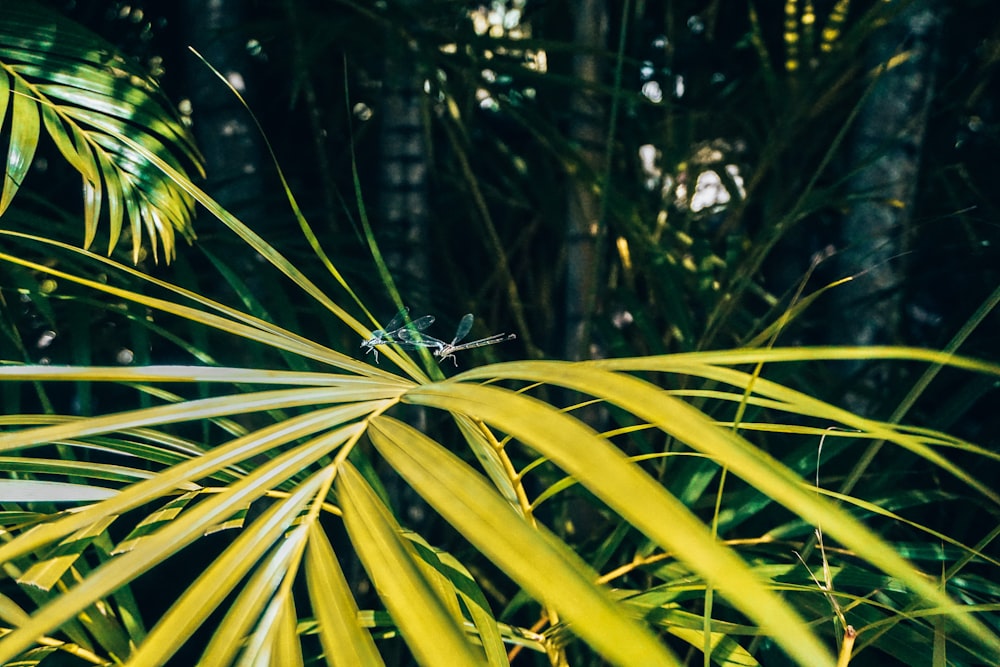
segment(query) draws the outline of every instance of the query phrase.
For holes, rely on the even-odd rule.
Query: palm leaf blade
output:
[[[432,547],[418,534],[406,530],[406,537],[416,546],[423,560],[439,571],[453,583],[449,591],[463,602],[476,629],[490,665],[509,665],[498,622],[491,610],[485,595],[471,574],[459,560],[451,554],[441,549]]]
[[[532,398],[485,386],[450,384],[420,387],[406,394],[406,401],[477,415],[545,455],[571,474],[623,517],[665,548],[691,563],[706,576],[717,582],[729,600],[773,635],[785,650],[805,664],[834,665],[832,657],[791,607],[761,583],[743,561],[727,548],[719,545],[702,522],[647,474],[628,460],[622,452],[577,421]],[[565,381],[554,373],[546,379]],[[647,404],[654,398],[646,394],[642,400]],[[603,384],[597,393],[609,390]],[[605,378],[591,378],[604,383]],[[523,367],[527,362],[510,366]]]
[[[203,161],[187,128],[160,92],[157,83],[105,41],[64,17],[35,3],[4,3],[0,10],[0,68],[0,113],[12,98],[11,139],[6,152],[6,173],[0,200],[0,215],[8,208],[29,169],[39,137],[38,108],[41,104],[46,130],[70,165],[83,175],[85,207],[84,248],[95,239],[105,207],[110,213],[109,250],[113,250],[120,238],[125,210],[133,226],[133,258],[138,259],[143,228],[154,247],[161,245],[168,262],[174,255],[174,231],[192,239],[193,201],[173,180],[163,178],[157,167],[114,137],[126,134],[172,167],[183,180],[188,178],[187,169],[203,176]]]
[[[592,583],[597,577],[581,560],[545,532],[530,527],[495,490],[454,456],[425,436],[390,418],[379,417],[371,428],[371,439],[380,452],[414,488],[423,497],[483,553],[503,567],[506,572],[535,597],[555,606],[569,621],[573,632],[584,638],[606,657],[618,664],[641,664],[644,658],[655,664],[669,665],[678,663],[646,630],[623,614],[621,609],[602,591]]]
[[[13,103],[11,107],[11,135],[7,153],[7,161],[2,193],[0,197],[0,215],[6,210],[21,185],[30,167],[37,145],[40,127],[39,111],[30,91],[21,81],[16,79],[13,90]]]
[[[839,508],[822,501],[805,487],[791,470],[729,430],[717,427],[707,416],[685,402],[644,381],[626,375],[600,372],[594,375],[588,368],[556,362],[521,362],[504,365],[504,374],[491,373],[494,369],[480,369],[467,375],[497,376],[548,382],[591,394],[623,407],[725,465],[767,495],[777,500],[856,551],[858,555],[905,582],[914,593],[949,615],[954,623],[991,650],[1000,650],[1000,641],[979,621],[953,602],[919,571],[899,556],[868,528]],[[577,465],[585,458],[568,451],[552,451],[551,457],[579,477],[582,483],[602,484],[602,480]],[[768,597],[745,596],[745,590],[726,590],[727,598],[736,603],[753,619],[758,614]],[[878,429],[878,436],[897,440],[902,439],[890,430],[804,396],[817,409],[861,422],[858,426]],[[703,567],[708,561],[698,557],[690,561],[696,568]],[[655,521],[652,514],[643,518],[641,510],[634,518],[647,522]],[[735,571],[726,576],[725,587],[734,581]],[[678,553],[683,553],[689,545],[676,545]],[[787,621],[778,625],[786,632],[790,627]],[[632,514],[635,505],[619,509]],[[654,366],[656,357],[641,362]],[[778,609],[771,609],[771,618],[777,618]],[[759,379],[761,385],[775,385]],[[710,576],[710,569],[703,575]]]
[[[150,632],[146,640],[133,657],[138,664],[160,664],[173,655],[257,563],[269,549],[275,548],[277,554],[284,553],[284,558],[268,559],[260,569],[262,575],[246,586],[244,592],[255,591],[254,599],[263,601],[271,598],[278,585],[288,570],[287,551],[295,546],[293,540],[282,541],[282,537],[295,518],[311,499],[322,481],[318,475],[300,485],[293,496],[272,505],[248,528],[241,533],[219,558],[215,559],[211,564],[185,592]],[[246,608],[241,608],[240,620],[251,620],[256,617]],[[237,646],[241,637],[235,636],[229,644]],[[216,633],[223,633],[226,626],[225,620]]]
[[[316,614],[320,639],[328,663],[346,666],[377,666],[383,664],[371,635],[358,623],[358,608],[349,586],[326,534],[315,523],[310,526],[310,533],[305,559],[305,564],[310,600]]]
[[[0,127],[3,127],[9,105],[10,97],[10,77],[6,71],[2,68],[0,68]]]
[[[345,525],[362,562],[419,663],[425,665],[475,665],[481,662],[460,630],[456,628],[452,618],[421,574],[410,551],[399,535],[399,528],[385,507],[354,467],[345,462],[338,475],[337,486],[343,509]]]
[[[44,606],[26,623],[0,639],[0,663],[8,661],[33,644],[38,637],[46,635],[87,607],[116,590],[121,586],[196,540],[220,521],[224,520],[245,504],[248,498],[258,497],[325,455],[358,432],[358,426],[345,426],[276,457],[246,477],[198,505],[180,519],[173,521],[132,550],[104,564],[88,577],[54,601]],[[98,515],[111,514],[95,504]],[[30,537],[30,532],[22,537]]]

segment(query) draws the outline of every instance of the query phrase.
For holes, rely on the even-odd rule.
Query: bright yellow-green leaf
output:
[[[280,557],[266,559],[253,578],[245,587],[233,609],[240,608],[239,623],[251,624],[260,612],[260,608],[270,599],[289,569],[287,560],[295,551],[294,540],[283,540],[284,535],[305,506],[312,501],[323,481],[323,474],[317,474],[297,487],[293,495],[272,504],[252,524],[242,531],[222,555],[215,559],[177,600],[151,631],[132,659],[135,664],[162,664],[182,646],[227,596],[240,585],[247,573],[254,569],[266,552],[273,550]],[[230,636],[224,644],[238,649],[242,636]],[[244,606],[247,598],[257,602],[256,613]],[[224,632],[225,620],[216,632],[216,636]],[[299,529],[299,539],[303,539],[304,529]]]
[[[19,503],[44,502],[91,502],[108,498],[117,494],[116,490],[110,488],[63,482],[35,480],[20,480],[0,479],[0,502]]]
[[[68,533],[87,524],[86,518],[121,513],[190,484],[189,480],[201,477],[231,466],[246,458],[257,456],[272,449],[277,449],[296,439],[312,437],[317,432],[348,424],[357,417],[386,404],[377,401],[317,410],[256,431],[210,450],[198,457],[183,462],[146,481],[129,487],[114,498],[67,516],[60,520],[58,527]],[[41,531],[34,530],[2,548],[36,548],[43,545]],[[11,552],[10,558],[16,557],[17,552]],[[22,539],[26,544],[20,545]]]
[[[717,543],[703,522],[612,444],[575,419],[535,399],[491,386],[471,386],[453,382],[419,387],[407,393],[406,401],[474,415],[516,438],[554,461],[623,517],[664,548],[674,552],[715,583],[729,601],[751,617],[791,655],[805,664],[833,666],[833,658],[794,610],[759,581],[745,563],[729,549]],[[588,381],[579,383],[597,395],[614,394],[623,391],[638,395],[639,407],[628,401],[628,407],[641,417],[658,422],[665,416],[657,410],[670,398],[659,389],[636,380],[558,362],[525,362],[486,367],[485,372],[507,369],[510,376],[531,376],[558,385],[569,385],[575,368]],[[682,415],[699,434],[718,429],[708,418],[685,405],[698,416]],[[680,428],[671,421],[670,428]]]
[[[305,565],[310,601],[316,617],[319,635],[327,664],[337,667],[377,667],[384,664],[370,634],[358,621],[358,607],[328,538],[316,522],[309,526],[309,538],[305,559]]]
[[[17,558],[44,546],[88,525],[104,516],[120,514],[149,502],[189,483],[191,479],[198,479],[246,459],[282,446],[297,439],[309,437],[318,430],[329,429],[352,421],[363,414],[387,407],[387,403],[375,401],[318,410],[257,431],[210,450],[200,457],[183,462],[146,481],[138,483],[124,490],[115,497],[61,518],[35,527],[6,544],[0,545],[0,562]]]
[[[266,635],[268,623],[265,611],[274,601],[280,590],[297,571],[297,560],[301,555],[308,526],[300,525],[286,535],[284,540],[277,543],[243,586],[221,622],[218,626],[199,663],[203,667],[228,667],[245,648],[248,637],[257,647],[266,643],[266,638],[258,635]]]
[[[134,264],[138,264],[142,255],[142,227],[141,210],[139,204],[138,195],[133,186],[128,191],[123,193],[126,209],[128,215],[130,235],[132,239],[132,260]],[[121,179],[122,183],[134,186],[132,177],[128,174],[122,174]]]
[[[11,98],[10,87],[10,77],[6,71],[0,68],[0,126],[3,128],[9,106],[10,96]]]
[[[300,270],[257,234],[231,214],[158,155],[147,151],[125,134],[113,134],[116,140],[138,152],[193,198],[204,206],[243,240],[311,297],[359,334],[367,338],[372,333],[335,302]],[[428,379],[410,359],[389,348],[384,355],[397,364],[412,377],[424,381]],[[353,362],[359,373],[371,375],[372,369],[368,364]],[[343,359],[334,365],[345,367],[350,364],[341,354]],[[93,285],[96,289],[102,289],[101,285]],[[16,262],[16,258],[9,259]]]
[[[107,186],[106,191],[109,220],[109,228],[108,255],[112,253],[118,242],[120,237],[124,219],[125,205],[124,201],[127,195],[124,191],[124,184],[120,178],[118,170],[114,168],[102,153],[100,157],[103,175]],[[85,242],[84,247],[88,247]]]
[[[88,248],[92,244],[97,232],[97,228],[101,213],[103,201],[103,189],[100,179],[92,181],[90,180],[84,180],[83,186],[84,198],[84,236],[83,247]]]
[[[85,549],[92,541],[103,533],[115,520],[117,516],[107,516],[89,526],[82,529],[60,542],[53,553],[48,554],[44,559],[37,562],[26,572],[17,578],[19,583],[32,586],[47,591],[52,589],[69,569],[74,565]]]
[[[130,551],[146,537],[156,532],[166,523],[173,520],[193,501],[200,495],[195,492],[188,492],[176,497],[171,498],[165,506],[146,515],[139,523],[115,548],[112,554],[116,555]]]
[[[860,522],[808,489],[787,467],[727,429],[718,427],[703,413],[652,384],[624,374],[606,372],[593,365],[576,365],[560,362],[521,362],[487,367],[463,374],[467,377],[499,377],[542,382],[567,387],[605,399],[654,424],[696,450],[705,453],[755,487],[831,535],[882,570],[905,581],[912,591],[950,615],[955,623],[985,645],[1000,652],[1000,642],[982,623],[956,605],[919,571],[896,554],[893,549]],[[727,598],[774,636],[789,653],[808,663],[814,659],[799,651],[818,649],[816,642],[801,623],[788,616],[788,607],[747,575],[746,566],[725,556],[728,566],[714,558],[723,554],[695,537],[709,538],[702,523],[688,514],[668,532],[652,498],[666,495],[645,474],[617,487],[609,473],[617,456],[607,456],[594,449],[563,446],[573,438],[546,436],[536,427],[542,416],[530,421],[517,411],[517,399],[487,398],[486,387],[465,387],[457,392],[469,413],[496,416],[498,426],[546,454],[662,546],[671,549],[717,585]],[[827,405],[825,409],[856,426],[875,428],[881,437],[899,439],[897,434]],[[442,387],[423,387],[407,396],[427,392],[445,398],[450,390]],[[645,358],[641,362],[645,367],[655,366],[657,358]],[[764,382],[760,378],[753,386],[759,391]],[[636,469],[620,480],[640,472]],[[808,399],[814,405],[822,402]]]
[[[458,592],[455,585],[443,572],[439,556],[421,537],[412,531],[400,528],[400,535],[407,540],[414,546],[416,554],[415,562],[420,571],[422,577],[433,590],[437,598],[449,613],[457,626],[465,622],[458,599]]]
[[[67,128],[55,109],[48,105],[42,105],[41,110],[44,127],[63,157],[86,180],[92,180],[98,176],[97,166],[94,162],[92,152],[87,149],[83,139],[78,133],[74,133],[73,128]],[[77,145],[81,145],[81,150],[78,150]]]
[[[290,598],[283,586],[267,601],[254,631],[247,638],[242,652],[235,664],[238,667],[270,667],[276,664],[282,664],[280,654],[288,652],[287,646],[283,651],[279,646],[281,634],[281,617],[284,612],[284,608],[290,604]]]
[[[229,516],[249,499],[260,496],[294,476],[301,470],[327,455],[345,441],[359,435],[360,427],[355,424],[342,427],[289,450],[258,467],[251,474],[197,505],[181,519],[172,522],[133,550],[117,557],[101,566],[82,582],[36,612],[28,623],[0,639],[0,664],[11,659],[33,644],[38,637],[49,633],[84,609],[197,539],[210,527]],[[37,539],[32,530],[0,548],[14,552]],[[73,525],[74,516],[36,528],[40,533],[53,526],[58,533],[63,522]],[[103,515],[114,512],[100,512],[102,503],[98,503],[89,509]],[[122,496],[105,502],[112,505]],[[88,509],[79,513],[86,518]],[[156,483],[151,480],[136,485]],[[0,561],[6,557],[0,552]]]
[[[287,596],[283,602],[276,626],[275,649],[273,653],[275,659],[266,663],[261,663],[261,667],[269,667],[276,665],[291,667],[302,667],[304,663],[301,646],[297,632],[297,617],[292,596]]]
[[[399,391],[377,384],[364,388],[353,386],[347,388],[329,387],[293,389],[258,392],[197,400],[179,404],[166,405],[92,418],[87,420],[0,434],[0,451],[41,445],[70,438],[78,438],[132,428],[191,421],[224,415],[243,414],[267,410],[357,401],[354,406],[373,399],[377,401]]]
[[[11,106],[11,116],[10,141],[7,147],[6,171],[0,196],[0,216],[7,209],[29,170],[38,144],[40,125],[38,105],[31,92],[20,79],[15,79],[13,90],[13,102]]]
[[[418,534],[411,531],[404,531],[404,536],[416,545],[424,561],[431,564],[454,582],[452,590],[463,602],[470,615],[486,654],[488,665],[509,665],[498,622],[492,612],[484,594],[472,576],[461,562],[448,552],[432,547]],[[431,551],[432,559],[424,554]]]
[[[347,530],[362,562],[393,619],[398,625],[405,641],[421,665],[440,665],[444,667],[481,664],[482,656],[469,642],[422,575],[409,546],[401,539],[398,526],[389,512],[353,466],[345,462],[338,475],[337,486]]]
[[[747,650],[743,648],[732,638],[722,632],[712,632],[710,642],[712,649],[711,658],[713,663],[722,667],[760,667],[759,663],[753,658]],[[697,650],[701,650],[704,645],[704,635],[701,631],[683,628],[668,628],[669,633],[680,638]]]
[[[370,434],[373,444],[393,467],[426,501],[485,555],[492,560],[536,599],[554,607],[569,623],[572,631],[584,639],[609,660],[620,665],[649,664],[666,665],[679,664],[648,630],[627,615],[595,581],[598,577],[581,559],[543,528],[531,526],[479,475],[440,445],[402,423],[387,417],[380,417],[372,423]],[[581,449],[588,446],[587,441],[577,441]]]
[[[30,617],[19,605],[10,598],[2,593],[0,593],[0,621],[9,626],[18,626],[28,621]]]
[[[518,507],[517,493],[511,480],[511,472],[505,468],[504,462],[494,445],[480,429],[478,423],[464,415],[454,415],[455,420],[465,438],[471,450],[493,483],[513,507]]]
[[[0,251],[0,259],[61,278],[116,297],[122,298],[208,326],[295,353],[365,377],[375,377],[393,381],[400,386],[405,386],[405,381],[393,374],[352,358],[300,336],[194,293],[153,278],[104,257],[57,242],[15,232],[0,230],[0,235],[31,239],[77,253],[97,262],[105,264],[136,278],[170,290],[208,308],[195,308],[166,301],[83,278]],[[322,293],[284,259],[274,259],[289,265],[283,268],[314,295]],[[331,301],[328,307],[348,323],[363,331],[362,326]],[[409,359],[394,353],[395,358],[407,359],[413,377],[424,377]],[[209,311],[221,312],[227,316],[221,317]],[[329,303],[329,297],[321,296]]]

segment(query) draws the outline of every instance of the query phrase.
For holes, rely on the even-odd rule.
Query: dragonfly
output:
[[[428,327],[435,321],[435,316],[427,315],[414,319],[407,325],[406,319],[409,309],[403,307],[392,319],[385,328],[372,331],[372,337],[361,342],[361,347],[365,349],[365,353],[374,352],[376,364],[378,361],[378,353],[376,349],[378,345],[394,344],[406,349],[415,349],[419,347],[432,347],[440,349],[446,344],[438,339],[422,333],[422,331]]]
[[[460,321],[453,339],[450,343],[443,343],[434,351],[434,355],[441,361],[451,357],[457,368],[457,361],[453,353],[460,351],[491,345],[515,339],[517,335],[503,333],[497,334],[480,339],[460,344],[461,340],[467,336],[472,327],[474,316],[468,312]]]

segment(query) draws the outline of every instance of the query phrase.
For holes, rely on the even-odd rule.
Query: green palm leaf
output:
[[[978,644],[981,656],[996,650],[997,640],[857,522],[818,498],[786,468],[666,390],[621,373],[622,369],[670,370],[750,386],[749,377],[722,367],[746,356],[706,353],[601,362],[613,372],[587,364],[527,362],[482,367],[445,382],[419,384],[332,374],[216,368],[168,367],[83,369],[13,366],[0,370],[0,379],[159,382],[244,383],[294,385],[293,389],[239,393],[87,419],[21,419],[28,428],[0,433],[0,449],[15,451],[59,441],[80,447],[99,442],[106,452],[118,448],[112,435],[229,415],[311,406],[311,410],[167,464],[171,466],[142,476],[122,467],[84,467],[13,456],[5,458],[12,470],[111,483],[118,492],[111,497],[51,518],[0,547],[0,560],[25,569],[18,582],[37,591],[71,574],[81,581],[64,592],[38,601],[39,609],[0,641],[0,656],[7,660],[31,648],[34,638],[69,628],[115,591],[256,500],[272,504],[180,598],[144,641],[137,637],[138,656],[156,663],[173,653],[229,592],[235,597],[215,638],[216,656],[282,655],[291,665],[299,661],[294,633],[288,621],[299,603],[288,593],[298,571],[303,573],[326,657],[335,664],[379,664],[333,550],[316,520],[318,508],[342,514],[353,544],[410,648],[428,665],[445,642],[468,662],[479,658],[470,636],[491,647],[491,663],[504,664],[497,645],[499,626],[481,597],[463,595],[462,569],[429,551],[430,543],[401,529],[389,508],[345,459],[364,431],[386,462],[481,553],[566,623],[555,627],[555,639],[565,627],[613,662],[630,665],[645,654],[666,665],[673,660],[641,624],[642,618],[695,647],[705,643],[698,619],[677,608],[676,594],[609,596],[598,576],[565,542],[528,520],[519,491],[492,479],[507,474],[491,457],[478,457],[490,474],[482,475],[434,440],[380,413],[401,400],[446,411],[470,428],[464,434],[485,433],[481,419],[552,460],[629,522],[710,583],[802,664],[832,664],[829,654],[799,615],[820,605],[790,605],[775,594],[783,587],[709,536],[706,527],[603,435],[594,433],[573,417],[529,396],[469,381],[507,379],[571,387],[618,404],[637,417],[690,443],[811,523],[819,523],[870,564],[904,585],[926,613],[951,617],[957,642]],[[117,545],[109,562],[89,572],[79,556],[106,540],[109,522],[152,503],[151,516],[180,491],[203,496]],[[795,413],[844,421],[871,434],[913,447],[914,435],[872,422],[850,420],[849,415],[758,377],[752,390]],[[747,655],[720,633],[740,633],[712,621],[710,640],[724,664],[746,664]],[[111,647],[115,620],[88,629]],[[997,369],[944,356],[930,358],[984,371]],[[780,360],[788,351],[755,351],[756,359]],[[663,568],[659,575],[666,583],[689,575]],[[907,356],[906,350],[868,351],[870,355]],[[329,492],[333,474],[338,477],[336,510]],[[805,583],[797,589],[822,599],[824,593]],[[494,448],[497,455],[517,448],[513,441]],[[489,441],[468,437],[473,448],[490,447]],[[121,453],[133,457],[136,448],[123,442]],[[466,611],[457,615],[456,595]]]
[[[134,262],[140,258],[143,236],[147,237],[155,260],[161,245],[167,262],[175,255],[174,231],[193,240],[192,223],[194,200],[171,180],[162,178],[157,168],[118,138],[124,134],[184,175],[190,171],[203,176],[202,159],[187,128],[159,90],[157,82],[101,38],[32,1],[0,5],[0,123],[9,114],[12,131],[2,150],[5,155],[5,172],[0,200],[0,216],[5,212],[24,183],[44,129],[68,164],[82,176],[84,191],[84,247],[92,244],[103,220],[108,228],[108,253],[113,251],[121,237],[127,216]]]
[[[296,631],[315,626],[328,660],[378,664],[366,629],[348,620],[374,614],[380,624],[402,632],[409,648],[426,663],[437,642],[447,641],[455,654],[479,655],[469,640],[482,642],[492,664],[504,664],[496,636],[559,653],[567,629],[610,660],[625,664],[655,652],[663,665],[672,661],[639,619],[693,646],[715,645],[714,659],[738,663],[747,656],[725,639],[743,632],[684,615],[671,596],[650,606],[608,596],[595,569],[528,516],[539,499],[559,500],[558,481],[532,499],[525,496],[523,477],[535,468],[513,469],[509,456],[521,443],[558,465],[677,563],[688,565],[724,597],[719,601],[744,615],[802,664],[832,664],[830,652],[805,619],[824,615],[825,594],[814,585],[797,587],[822,601],[793,603],[777,594],[785,588],[763,576],[710,534],[704,522],[644,470],[642,457],[627,457],[608,434],[596,434],[574,417],[532,397],[493,385],[499,380],[531,387],[570,387],[620,407],[638,427],[662,430],[744,479],[762,495],[830,533],[875,568],[906,584],[907,596],[899,606],[881,611],[886,624],[920,623],[920,614],[950,618],[950,641],[981,657],[997,652],[997,638],[933,586],[889,544],[803,486],[801,477],[692,405],[693,401],[739,404],[851,426],[864,438],[885,438],[957,477],[989,501],[995,494],[932,449],[962,443],[927,430],[907,430],[861,418],[731,365],[858,356],[921,360],[998,376],[998,367],[948,355],[896,348],[737,351],[608,360],[594,363],[520,362],[472,369],[444,382],[412,381],[349,358],[274,325],[149,278],[199,306],[188,307],[75,277],[35,264],[34,268],[340,369],[338,373],[210,367],[65,368],[15,365],[0,369],[0,380],[30,382],[61,380],[243,387],[276,384],[280,390],[241,389],[228,395],[180,402],[159,393],[165,405],[84,419],[8,416],[5,423],[23,428],[0,433],[0,449],[18,472],[50,474],[76,484],[93,480],[119,491],[110,498],[45,519],[0,547],[0,560],[23,568],[16,582],[34,592],[82,576],[78,586],[33,598],[39,610],[0,641],[0,660],[31,649],[33,637],[60,632],[72,637],[94,635],[100,647],[114,647],[114,619],[84,626],[83,621],[120,587],[175,553],[178,542],[192,543],[256,502],[290,498],[303,489],[318,465],[338,476],[338,496],[323,499],[324,512],[343,514],[354,549],[372,575],[387,610],[362,611],[344,588],[327,601],[327,586],[338,589],[338,564],[313,528],[301,532],[299,513],[286,506],[283,531],[253,521],[238,530],[261,539],[248,551],[233,551],[224,584],[235,598],[214,640],[216,646],[239,644],[232,658],[269,654],[298,663],[288,617],[301,602],[286,594],[297,572],[304,572],[315,620],[300,619]],[[367,477],[345,472],[346,454],[365,432],[386,462],[475,548],[562,622],[543,635],[497,621],[481,599],[462,597],[463,581],[428,550],[429,540],[408,536]],[[131,455],[142,452],[125,434],[143,433],[153,444],[169,440],[154,430],[191,420],[215,421],[253,413],[296,413],[212,447],[183,449],[187,457],[149,459],[156,466],[147,478],[120,467],[56,466],[17,455],[24,450],[55,442]],[[439,443],[380,414],[401,401],[449,412],[486,476],[481,475]],[[84,552],[109,539],[102,523],[151,504],[150,520],[108,551],[112,562],[84,572]],[[211,612],[219,580],[194,582],[160,623],[176,629]],[[735,387],[736,391],[671,391],[627,373],[675,373]],[[163,657],[176,650],[180,642],[158,624],[148,644],[136,630],[129,635],[143,655]],[[350,443],[330,461],[325,429],[351,429]],[[198,498],[170,516],[156,516],[179,492]],[[784,427],[745,419],[738,425],[746,431]],[[487,424],[516,440],[497,440]]]
[[[357,624],[358,607],[348,583],[327,536],[317,524],[313,523],[310,527],[309,543],[306,553],[305,569],[309,584],[310,598],[318,620],[319,633],[324,651],[334,664],[355,665],[383,665],[371,635]]]
[[[641,625],[622,613],[603,590],[592,585],[597,575],[545,530],[530,525],[479,476],[454,456],[425,436],[397,421],[383,417],[376,420],[371,432],[372,442],[400,474],[439,512],[481,550],[535,597],[552,605],[568,620],[574,632],[584,638],[615,664],[637,664],[644,659],[660,665],[679,664]]]
[[[361,560],[378,589],[390,613],[399,626],[419,662],[428,665],[475,665],[482,662],[448,611],[445,603],[419,568],[413,547],[402,538],[400,529],[387,509],[353,466],[345,462],[338,476],[337,490],[342,502],[346,527]]]

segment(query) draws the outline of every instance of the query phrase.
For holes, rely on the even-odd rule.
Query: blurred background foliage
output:
[[[367,307],[385,321],[395,309],[370,255],[374,238],[405,302],[451,327],[468,311],[492,330],[516,330],[518,341],[475,352],[481,360],[620,357],[748,346],[875,343],[957,348],[966,355],[995,361],[1000,324],[993,309],[998,282],[998,200],[992,181],[1000,124],[997,111],[1000,15],[989,1],[818,1],[456,2],[259,0],[252,2],[119,2],[80,0],[46,4],[69,21],[85,26],[131,57],[128,66],[162,87],[197,142],[186,166],[196,175],[204,155],[206,190],[340,303],[349,301],[321,266],[291,212],[268,152],[270,146],[319,242]],[[308,363],[261,345],[232,345],[224,334],[4,262],[0,267],[0,342],[5,360],[47,364],[116,365],[199,363],[306,370]],[[914,363],[781,364],[772,378],[875,418],[906,420],[985,444],[997,442],[996,378],[946,371],[911,397],[923,369]],[[287,281],[265,273],[263,259],[208,214],[193,220],[194,245],[179,244],[169,264],[145,242],[137,268],[351,353],[360,341]],[[838,487],[856,473],[864,478],[864,495],[971,544],[996,521],[996,507],[955,507],[958,490],[930,466],[896,450],[862,468],[833,456],[823,467],[825,488]],[[79,175],[44,138],[0,226],[81,246],[88,238]],[[152,399],[113,387],[82,382],[56,388],[0,386],[5,411],[89,415],[148,405]],[[604,535],[609,519],[581,503],[551,511],[567,538],[599,568],[621,544]],[[4,237],[1,251],[142,293],[151,285],[55,249]],[[899,100],[885,83],[895,76],[918,87],[924,102],[903,104],[901,125],[883,128],[884,143],[866,144],[859,129],[876,108]],[[672,468],[670,490],[708,516],[713,500],[699,462]],[[812,475],[816,442],[786,448],[781,435],[761,435],[754,442],[806,477]],[[892,219],[886,237],[844,221],[863,204]],[[936,543],[890,529],[932,571]],[[95,253],[109,246],[114,216],[109,205],[95,214]],[[190,44],[242,94],[260,122],[262,134],[232,92],[187,50]],[[870,168],[907,176],[900,194],[862,179]],[[777,522],[763,503],[735,520],[766,531]],[[981,483],[1000,485],[996,462],[977,470]],[[856,337],[851,322],[881,322],[868,339]],[[135,232],[112,255],[131,264]],[[594,413],[587,421],[603,427],[622,416]],[[851,276],[863,289],[824,288]],[[873,45],[889,40],[889,57],[879,57]],[[558,479],[552,470],[538,484],[544,489]],[[9,115],[0,144],[11,145]],[[212,391],[192,384],[189,399]]]
[[[261,139],[236,99],[184,47],[193,45],[243,90],[318,236],[368,303],[382,304],[382,283],[371,267],[351,176],[354,155],[367,214],[408,303],[452,319],[470,310],[486,321],[516,325],[526,357],[566,357],[566,332],[576,308],[566,303],[568,214],[574,192],[600,192],[591,265],[581,272],[596,276],[587,314],[593,336],[585,356],[694,350],[748,343],[795,300],[838,279],[871,270],[871,238],[844,239],[840,223],[855,202],[883,195],[850,190],[851,176],[878,156],[856,158],[850,133],[876,75],[866,60],[865,41],[910,3],[792,3],[644,2],[603,9],[605,48],[593,54],[603,80],[591,85],[600,129],[598,146],[582,146],[570,133],[574,121],[573,4],[436,2],[431,5],[273,2],[242,3],[209,12],[172,3],[77,2],[57,7],[130,52],[186,111],[209,165],[208,191],[270,242],[307,262],[310,255],[290,216]],[[989,173],[996,57],[993,18],[982,3],[928,5],[936,24],[931,95],[924,137],[911,158],[920,170],[899,231],[897,293],[900,322],[873,342],[942,346],[987,298],[996,282]],[[74,178],[48,154],[27,175],[23,207],[36,195],[67,221],[57,238],[78,244]],[[782,343],[851,343],[836,314],[853,303],[824,297],[784,328]],[[233,257],[232,268],[272,309],[291,302],[267,296],[282,283],[256,284],[253,257]],[[218,256],[227,240],[209,217],[196,229],[205,249]],[[965,350],[988,356],[992,328],[979,327]],[[200,274],[197,248],[165,271]],[[828,259],[810,272],[817,259],[861,247],[855,266]],[[386,201],[415,203],[403,221]],[[403,99],[404,112],[386,114],[386,100]],[[400,183],[387,180],[392,169],[403,172]]]

